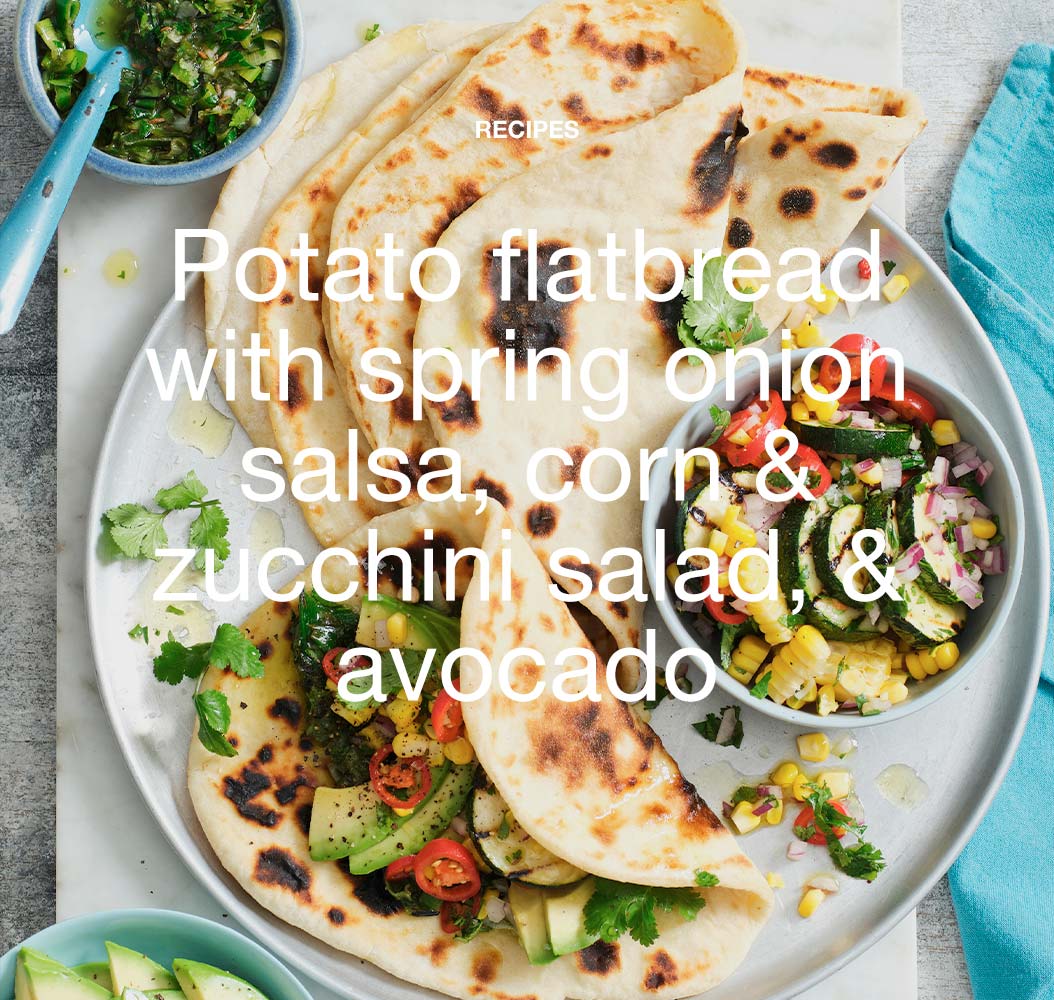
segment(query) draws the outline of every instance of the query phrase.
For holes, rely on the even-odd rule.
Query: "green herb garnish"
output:
[[[202,745],[211,753],[226,757],[237,756],[237,751],[227,738],[226,734],[231,722],[231,712],[227,698],[223,693],[215,690],[207,690],[194,695],[193,700],[198,718],[198,738]]]
[[[138,624],[128,631],[128,637],[132,639],[142,639],[143,643],[149,644],[149,636],[148,627],[143,624]]]
[[[731,417],[730,411],[721,408],[715,405],[711,405],[710,410],[710,414],[714,424],[714,428],[704,443],[703,447],[710,447],[718,441],[730,423]]]
[[[702,721],[691,725],[704,738],[721,746],[730,746],[740,749],[744,736],[744,730],[741,720],[741,711],[739,706],[728,706],[719,713],[711,713]],[[735,724],[731,733],[728,737],[719,743],[717,739],[724,715],[728,711],[734,712]]]
[[[693,888],[667,888],[631,885],[597,878],[595,890],[583,909],[586,934],[599,936],[604,942],[613,943],[626,933],[643,946],[648,947],[658,939],[658,932],[655,911],[676,912],[685,920],[692,920],[707,903]]]
[[[175,686],[186,678],[197,679],[209,665],[221,669],[230,669],[240,678],[258,678],[263,676],[264,669],[259,650],[244,633],[235,625],[225,623],[219,625],[212,641],[187,646],[177,640],[169,632],[169,639],[163,643],[159,654],[154,660],[154,675],[158,680]]]
[[[772,671],[770,670],[763,675],[760,679],[750,690],[751,696],[760,699],[765,699],[768,695],[769,684],[772,677]]]
[[[889,276],[896,267],[896,262],[892,260],[883,260],[882,265],[885,275]]]
[[[364,34],[364,41],[369,42],[374,40],[382,35],[382,31],[379,23],[375,23],[367,29]]]
[[[720,880],[716,875],[704,870],[700,870],[695,873],[696,885],[704,888],[715,887],[720,884]]]
[[[724,285],[723,272],[726,258],[720,255],[706,262],[703,269],[700,300],[693,297],[695,268],[691,269],[683,289],[684,301],[681,321],[678,326],[678,338],[685,347],[700,349],[713,355],[764,340],[769,333],[760,322],[754,310],[754,303],[739,301],[730,294]],[[700,364],[699,358],[689,358],[689,364]]]
[[[831,803],[831,793],[825,784],[808,784],[806,800],[814,812],[814,823],[801,831],[811,830],[824,835],[831,858],[840,869],[850,877],[872,882],[886,866],[882,852],[862,838],[867,828],[851,817],[846,816],[836,810]],[[835,834],[836,829],[849,830],[856,836],[857,842],[847,848]],[[795,833],[802,836],[796,826]]]

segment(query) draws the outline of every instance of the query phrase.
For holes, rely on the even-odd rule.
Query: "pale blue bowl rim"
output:
[[[210,964],[219,965],[253,984],[271,1000],[312,1000],[311,994],[281,962],[260,945],[233,927],[198,916],[178,911],[145,908],[112,910],[78,916],[41,930],[7,952],[0,960],[0,997],[13,997],[15,960],[20,949],[26,946],[37,948],[64,964],[105,960],[104,940],[112,939],[136,948],[135,933],[163,935],[170,941],[169,950],[174,949],[173,956],[205,961],[194,950],[221,949],[231,957],[226,964],[214,960]],[[83,949],[94,943],[93,958],[84,957],[84,950],[74,953],[71,949]],[[132,922],[139,925],[134,931],[127,929]]]
[[[253,151],[278,125],[293,100],[300,78],[303,60],[303,26],[298,0],[276,0],[282,16],[285,45],[283,64],[274,92],[261,114],[259,124],[248,130],[229,146],[200,159],[180,164],[154,166],[134,163],[112,156],[93,147],[86,164],[99,173],[122,182],[149,185],[172,185],[199,181],[229,170]],[[15,60],[16,74],[25,100],[44,129],[53,137],[62,121],[44,89],[38,65],[35,25],[48,0],[20,0],[15,31]]]
[[[1018,476],[1003,442],[985,416],[963,393],[946,384],[941,384],[904,361],[905,386],[915,386],[936,397],[947,396],[955,407],[976,421],[988,440],[974,442],[1007,476],[1012,507],[1014,534],[1009,546],[1010,561],[1000,595],[980,638],[963,649],[959,664],[953,669],[928,680],[923,690],[888,711],[866,716],[855,714],[819,716],[751,696],[746,688],[716,665],[716,687],[752,709],[796,727],[838,729],[857,729],[897,720],[933,704],[964,681],[978,665],[1005,625],[1022,575],[1024,508]],[[655,530],[659,525],[672,488],[672,458],[663,458],[654,465],[642,517],[644,560],[652,593],[656,587],[653,571],[655,557]],[[684,413],[663,444],[672,454],[698,414],[709,412],[710,403],[724,404],[727,379],[719,381],[707,398],[696,402]],[[690,631],[671,600],[656,601],[664,626],[672,633],[680,648],[704,650],[704,643]],[[752,360],[737,379],[738,399],[749,398],[760,371]],[[810,351],[801,348],[790,353],[796,369]],[[780,354],[769,356],[769,368],[778,370]]]

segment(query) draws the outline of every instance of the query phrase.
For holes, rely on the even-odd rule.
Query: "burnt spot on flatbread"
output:
[[[444,964],[451,948],[453,945],[453,937],[446,936],[434,938],[424,951],[428,956],[433,965],[440,966]]]
[[[227,775],[224,779],[224,796],[231,802],[242,817],[267,828],[272,828],[278,825],[280,818],[277,812],[269,806],[255,800],[273,785],[269,776],[251,764],[243,768],[238,776]]]
[[[414,422],[413,417],[413,403],[411,391],[406,391],[392,400],[392,412],[396,421],[405,424],[410,424]]]
[[[678,335],[678,330],[683,314],[683,297],[676,296],[665,301],[649,300],[643,306],[645,318],[656,326],[669,345],[671,350],[677,350],[684,346]],[[676,275],[672,266],[668,265],[662,278],[648,283],[652,291],[661,294],[667,292],[675,280]]]
[[[482,83],[477,77],[466,87],[465,100],[469,108],[491,122],[501,121],[506,123],[517,122],[527,123],[530,117],[521,104],[513,103],[506,103],[498,92]],[[506,134],[502,140],[513,144],[517,150],[526,155],[539,151],[541,147],[527,136],[526,128],[519,138]]]
[[[291,292],[287,291],[281,294],[280,299],[281,304],[286,305],[291,305],[295,300],[294,296]]]
[[[345,911],[338,907],[331,907],[327,912],[327,918],[332,925],[337,926],[342,926],[346,920],[346,915]]]
[[[268,743],[263,745],[258,751],[255,760],[261,764],[268,764],[272,762],[274,758],[274,750],[272,745]]]
[[[458,390],[456,394],[448,400],[432,404],[438,412],[443,423],[464,430],[476,430],[480,427],[478,405],[477,401],[473,400],[469,386],[463,384]]]
[[[619,970],[620,966],[620,951],[618,943],[611,943],[600,940],[586,948],[582,949],[575,954],[576,961],[580,971],[587,974],[601,976],[607,976]]]
[[[596,144],[586,149],[582,157],[587,160],[610,157],[612,153],[612,147],[602,144]]]
[[[332,200],[332,191],[325,179],[320,181],[311,187],[308,192],[309,200],[313,203],[321,199]]]
[[[576,27],[572,36],[572,44],[585,48],[609,62],[623,66],[634,72],[641,72],[649,66],[660,64],[666,61],[667,55],[664,51],[640,42],[613,42],[603,37],[598,26],[583,19]]]
[[[308,400],[301,377],[300,370],[298,366],[288,365],[288,372],[287,399],[280,402],[290,413],[294,413],[307,404]]]
[[[492,947],[485,947],[473,959],[471,969],[472,976],[480,984],[491,984],[496,979],[502,963],[501,953]]]
[[[425,148],[431,157],[438,160],[445,160],[450,156],[450,152],[444,147],[433,141],[429,141],[425,143]]]
[[[612,90],[617,93],[621,93],[625,89],[635,86],[635,82],[629,77],[623,74],[619,74],[612,79],[611,84]]]
[[[860,187],[854,187],[847,190],[845,194],[846,199],[853,201],[861,200],[866,197],[867,193],[866,188]]]
[[[609,606],[612,612],[618,617],[624,619],[628,617],[629,610],[625,601],[615,601],[609,602]]]
[[[553,254],[570,245],[554,241],[545,241],[538,244],[535,288],[529,289],[530,269],[526,244],[514,241],[512,245],[521,251],[519,255],[507,260],[510,276],[508,301],[502,301],[502,260],[493,255],[494,245],[484,250],[482,282],[484,295],[493,303],[485,324],[491,341],[501,349],[503,361],[511,347],[517,368],[525,367],[531,354],[550,348],[567,348],[572,338],[572,317],[574,302],[556,302],[549,298],[546,291],[550,278],[569,269],[564,260],[553,267],[551,260]],[[580,282],[578,276],[568,275],[556,281],[556,290],[570,297],[579,290]],[[538,361],[538,370],[548,371],[560,364],[556,357],[547,357]]]
[[[305,803],[296,809],[295,816],[297,826],[305,836],[309,835],[311,820],[313,803]]]
[[[298,775],[290,781],[279,786],[275,793],[275,798],[280,805],[288,805],[295,800],[299,789],[305,787],[314,787],[314,782],[304,772],[303,765],[297,765]]]
[[[770,155],[776,159],[782,159],[787,153],[789,148],[786,142],[781,139],[776,139],[772,144],[770,148]]]
[[[729,246],[734,249],[740,249],[748,246],[753,242],[754,232],[748,221],[740,217],[735,217],[730,220],[728,227],[726,240]]]
[[[690,219],[699,220],[716,210],[724,201],[729,193],[738,143],[746,132],[740,117],[741,109],[735,108],[727,113],[710,139],[695,154],[689,180],[690,196],[685,215]]]
[[[789,81],[787,77],[769,73],[758,69],[750,68],[747,72],[749,76],[766,84],[776,90],[783,90],[788,87]]]
[[[784,190],[779,199],[779,210],[786,219],[799,219],[808,218],[815,214],[816,208],[816,195],[812,189],[804,187],[793,187]]]
[[[676,965],[672,957],[663,949],[659,949],[653,954],[643,982],[644,989],[651,992],[675,985],[678,981],[678,973]]]
[[[548,30],[544,25],[540,25],[533,30],[528,36],[527,41],[531,48],[542,56],[548,56],[552,53],[549,48],[549,34]]]
[[[435,246],[450,224],[482,197],[482,193],[477,183],[471,179],[460,179],[455,182],[453,195],[443,200],[443,211],[434,218],[432,227],[425,235],[426,245],[430,247]]]
[[[511,501],[508,493],[502,485],[481,474],[474,481],[471,487],[472,491],[482,491],[495,500],[504,507],[508,507]]]
[[[570,466],[562,466],[561,476],[563,480],[577,487],[580,483],[582,463],[590,450],[586,445],[574,445],[566,449],[571,462]]]
[[[361,876],[349,876],[353,884],[353,896],[374,915],[387,918],[403,911],[403,905],[389,893],[385,887],[383,869],[369,875]]]
[[[722,822],[706,804],[693,784],[682,776],[677,787],[677,791],[683,803],[682,822],[689,830],[696,827],[701,827],[705,830],[719,830],[723,828]]]
[[[392,154],[388,159],[381,164],[381,169],[387,172],[391,172],[399,167],[412,162],[414,154],[412,147],[406,146]]]
[[[282,888],[297,896],[310,900],[311,896],[310,891],[312,882],[310,873],[299,863],[288,850],[278,847],[265,848],[259,852],[254,870],[254,879],[261,884]]]
[[[255,645],[262,661],[272,657],[274,650],[274,645],[268,640],[264,640]]]
[[[556,528],[558,512],[554,506],[545,502],[536,504],[527,511],[526,523],[530,535],[537,538],[549,537]]]
[[[734,186],[733,191],[733,196],[737,204],[743,205],[748,201],[750,192],[748,184],[742,183]]]
[[[839,141],[831,141],[814,148],[810,152],[811,158],[818,164],[826,168],[841,170],[848,170],[855,166],[859,160],[859,155],[855,147],[847,142]]]
[[[901,117],[904,113],[904,100],[901,98],[890,98],[884,102],[881,114],[884,116],[897,117]]]

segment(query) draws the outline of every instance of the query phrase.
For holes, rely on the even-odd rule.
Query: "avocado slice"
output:
[[[595,885],[591,877],[575,885],[547,892],[545,898],[545,912],[549,943],[554,954],[558,956],[578,951],[594,943],[600,935],[586,933],[584,909],[593,894]]]
[[[411,815],[401,827],[383,840],[369,848],[351,855],[348,860],[349,871],[353,874],[363,875],[377,870],[404,856],[416,853],[427,843],[446,830],[452,820],[463,808],[472,790],[476,768],[474,763],[454,766],[430,798]]]
[[[126,988],[121,995],[120,1000],[186,1000],[185,994],[180,989],[168,990],[146,991],[130,988]]]
[[[267,1000],[264,994],[251,984],[228,972],[206,964],[183,959],[178,959],[173,962],[173,969],[183,992],[188,1000]]]
[[[545,899],[547,891],[518,882],[512,882],[509,887],[508,898],[518,936],[531,964],[538,965],[549,964],[557,957],[550,945],[546,920]]]
[[[384,805],[369,782],[359,785],[341,789],[321,787],[316,790],[312,808],[309,836],[309,848],[312,859],[318,861],[338,860],[367,849],[382,841],[404,825],[410,817],[400,817]],[[451,765],[445,760],[442,764],[431,768],[432,785],[429,794],[416,809],[421,810],[443,783]]]
[[[71,967],[72,972],[99,985],[112,992],[112,981],[109,964],[105,962],[91,962]]]
[[[48,956],[31,948],[21,948],[16,964],[16,1000],[113,1000],[110,991],[86,978],[80,976]]]
[[[129,988],[144,991],[169,990],[180,988],[176,977],[166,968],[145,955],[108,940],[105,944],[109,961],[112,988],[115,993],[120,993]]]

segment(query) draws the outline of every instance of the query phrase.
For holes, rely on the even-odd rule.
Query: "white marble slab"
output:
[[[190,878],[141,802],[109,730],[97,697],[83,604],[83,570],[86,546],[98,529],[84,518],[103,434],[125,372],[158,311],[172,293],[172,228],[205,225],[220,184],[214,181],[177,190],[128,188],[91,175],[80,182],[59,232],[58,579],[58,648],[57,909],[60,920],[90,910],[127,906],[160,906],[224,918],[210,896]],[[751,61],[833,76],[896,84],[901,78],[899,0],[881,0],[861,6],[834,0],[789,3],[784,0],[731,0],[730,5],[746,25]],[[493,20],[496,6],[483,0],[389,0],[383,5],[353,0],[336,5],[327,0],[302,0],[309,40],[306,69],[310,72],[345,52],[377,16],[389,27],[430,17]],[[913,915],[861,959],[804,995],[809,1000],[912,1000],[916,995],[915,923]],[[139,278],[130,287],[114,288],[102,278],[102,263],[112,251],[126,247],[134,251],[141,264]],[[894,217],[903,219],[903,187],[899,173],[882,194],[881,205]],[[528,0],[500,4],[501,16],[513,19],[533,5]],[[331,1000],[326,990],[314,988],[317,1000]]]

